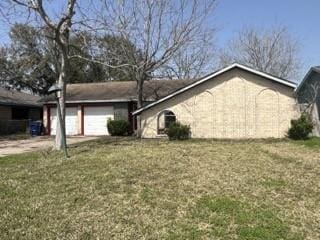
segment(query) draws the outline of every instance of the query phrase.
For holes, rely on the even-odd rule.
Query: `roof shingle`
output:
[[[38,101],[40,100],[40,97],[38,96],[33,95],[17,91],[13,90],[8,90],[4,88],[0,88],[0,104],[3,105],[25,106],[38,107],[42,106],[41,105]]]
[[[108,81],[110,82],[91,83],[69,84],[67,86],[66,98],[66,102],[93,101],[133,101],[137,99],[136,88],[136,81]],[[145,82],[143,96],[145,101],[153,101],[165,96],[195,81],[193,80],[151,80]],[[53,99],[52,95],[43,99],[44,102],[51,102]]]

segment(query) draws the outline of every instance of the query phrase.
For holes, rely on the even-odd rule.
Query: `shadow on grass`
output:
[[[219,139],[215,138],[207,139],[196,138],[192,138],[192,139],[185,140],[185,141],[197,143],[198,142],[208,142],[227,143],[276,143],[283,142],[287,142],[291,141],[287,138],[274,138],[256,139],[252,138],[244,139],[246,138],[240,139],[223,139],[225,138]]]
[[[99,137],[99,138],[83,142],[81,142],[69,145],[68,148],[75,148],[85,146],[90,146],[107,145],[119,145],[124,143],[128,143],[129,144],[130,142],[139,141],[139,139],[135,137],[117,137],[106,136],[102,137]]]
[[[140,140],[135,137],[116,137],[107,136],[103,137],[99,137],[99,138],[83,142],[76,143],[68,145],[69,155],[74,157],[75,156],[80,154],[89,152],[97,148],[102,148],[106,146],[120,146],[118,145],[124,146],[128,146],[132,145],[133,142],[140,141]]]

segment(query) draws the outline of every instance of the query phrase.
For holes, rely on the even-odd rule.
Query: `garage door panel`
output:
[[[97,107],[84,107],[84,134],[87,135],[109,135],[107,127],[107,123],[108,119],[114,119],[114,112],[113,107],[109,106],[101,106]]]
[[[56,113],[56,108],[51,108],[50,111],[50,134],[52,135],[56,135],[57,118]]]
[[[77,108],[75,107],[71,107],[73,108],[68,107],[67,109],[66,107],[66,116],[65,120],[66,128],[66,135],[77,135],[78,133],[78,121]],[[58,119],[57,115],[57,111],[56,108],[51,108],[50,111],[50,116],[51,114],[50,121],[51,122],[50,131],[51,135],[56,135],[56,128]]]

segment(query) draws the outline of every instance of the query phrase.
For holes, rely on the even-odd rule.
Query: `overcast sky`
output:
[[[280,25],[288,27],[290,34],[299,41],[301,54],[303,63],[302,76],[311,66],[320,65],[320,0],[220,0],[214,15],[209,22],[218,28],[217,37],[217,42],[219,47],[223,47],[231,39],[244,27],[254,26],[261,27],[266,29],[271,26]],[[0,24],[0,43],[6,43],[8,40],[8,26],[5,24]],[[55,0],[57,7],[61,0]]]

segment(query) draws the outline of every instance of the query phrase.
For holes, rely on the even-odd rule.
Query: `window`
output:
[[[169,128],[172,123],[176,122],[176,118],[175,114],[172,111],[166,110],[162,112],[158,115],[158,128],[157,130],[158,134],[164,134],[166,129]]]

